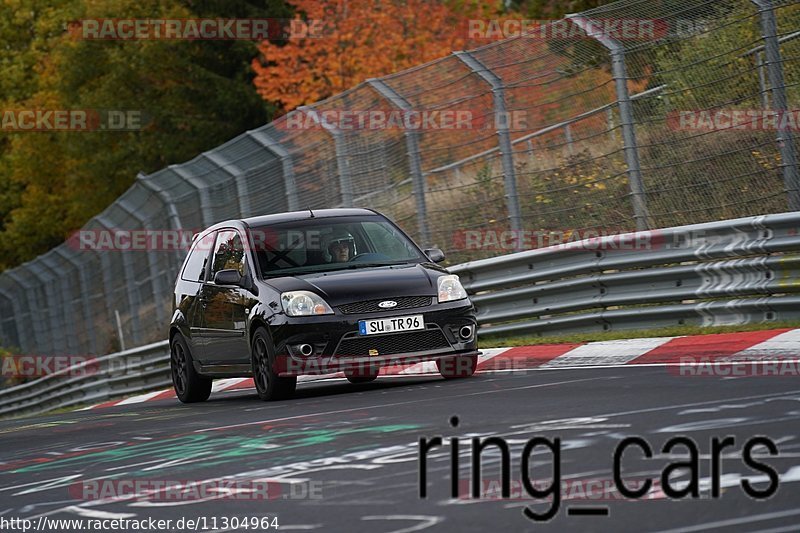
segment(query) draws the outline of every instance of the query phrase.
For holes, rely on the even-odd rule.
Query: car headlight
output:
[[[283,309],[288,316],[307,316],[333,314],[333,310],[321,297],[314,293],[309,291],[293,291],[282,293],[280,298]]]
[[[438,302],[441,303],[451,301],[459,300],[467,298],[467,293],[461,284],[457,275],[446,275],[438,278]]]

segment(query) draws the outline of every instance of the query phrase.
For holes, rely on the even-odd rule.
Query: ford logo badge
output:
[[[383,301],[378,304],[379,307],[384,309],[388,308],[392,308],[396,306],[398,302],[390,300],[386,300],[388,301]]]

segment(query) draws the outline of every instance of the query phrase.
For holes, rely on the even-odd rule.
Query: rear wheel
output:
[[[271,340],[265,328],[259,327],[253,337],[251,353],[252,353],[252,366],[254,381],[259,398],[265,401],[290,398],[295,393],[297,377],[280,377],[274,370],[275,355]]]
[[[192,403],[206,401],[210,395],[212,386],[212,379],[200,375],[196,372],[192,363],[192,358],[187,344],[181,334],[176,334],[172,341],[170,363],[173,385],[177,398],[184,403]]]
[[[437,368],[442,376],[447,379],[452,379],[468,377],[472,376],[476,370],[478,365],[478,355],[470,355],[468,356],[456,356],[441,358],[436,360]]]

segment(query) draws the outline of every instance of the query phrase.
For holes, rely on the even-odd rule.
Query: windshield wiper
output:
[[[351,263],[347,264],[344,268],[349,269],[354,269],[370,267],[391,266],[395,266],[401,264],[406,264],[405,262],[375,263],[369,262],[371,263],[360,263]]]
[[[293,276],[324,273],[363,268],[387,266],[394,266],[408,264],[413,264],[406,261],[402,260],[393,262],[375,262],[333,263],[325,265],[321,268],[306,269],[302,270],[295,268],[282,269],[265,274],[264,278],[270,278],[288,276]]]

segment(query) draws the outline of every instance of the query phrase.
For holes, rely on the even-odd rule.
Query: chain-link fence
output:
[[[479,241],[504,229],[518,248],[525,232],[608,233],[669,226],[800,209],[795,112],[800,96],[800,4],[774,1],[626,0],[535,27],[532,31],[379,79],[375,79],[236,138],[188,162],[143,176],[117,201],[85,226],[86,235],[120,234],[120,230],[149,230],[153,233],[200,229],[224,219],[308,208],[364,205],[386,213],[423,245],[442,247],[452,263],[513,251]],[[72,241],[0,276],[0,344],[31,353],[103,353],[164,338],[170,313],[172,285],[186,250],[176,246],[85,247]],[[347,112],[358,119],[376,112],[408,118],[427,113],[439,118],[405,127],[352,127],[340,118]],[[457,127],[449,127],[441,117],[456,117]]]

